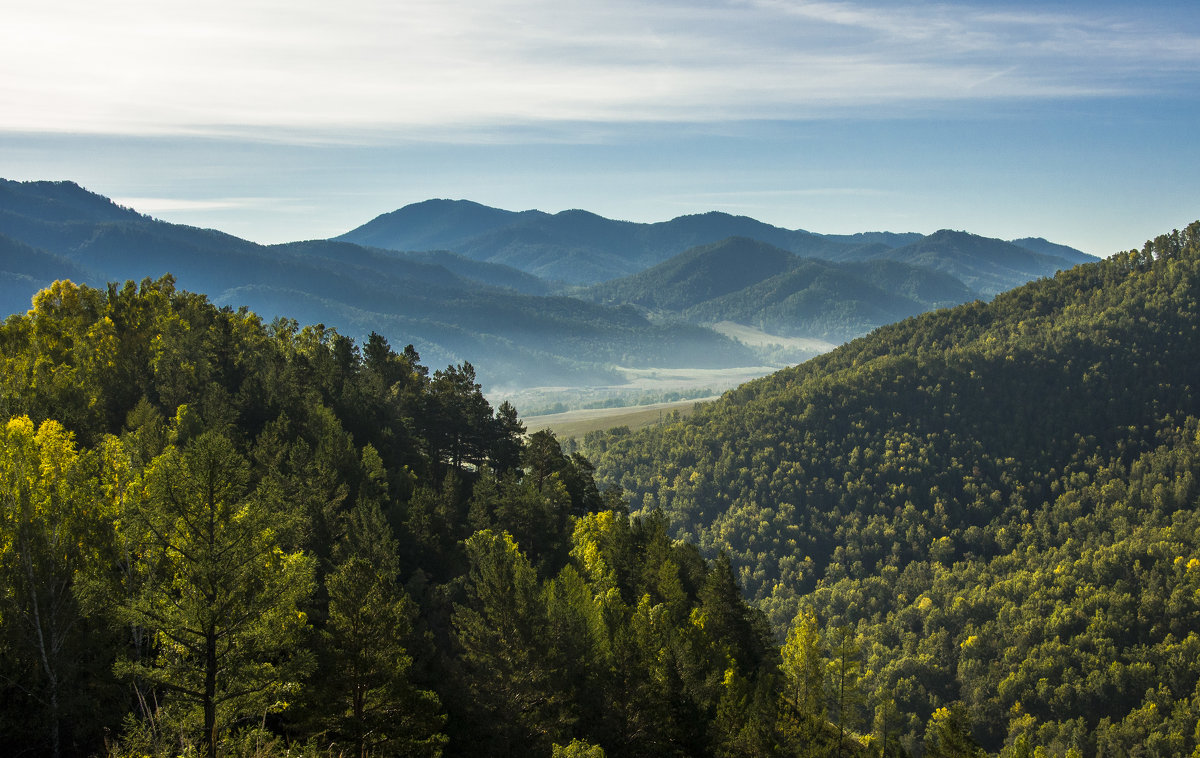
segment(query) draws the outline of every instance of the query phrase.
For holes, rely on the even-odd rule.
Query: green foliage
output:
[[[956,703],[950,706],[937,709],[930,718],[925,734],[925,755],[931,758],[982,758],[986,755],[971,737],[969,725],[966,721],[966,716],[961,705]]]
[[[590,744],[578,739],[574,739],[569,743],[565,745],[554,744],[552,751],[552,758],[606,758],[606,754],[601,746]]]
[[[978,755],[979,746],[1009,754],[1187,754],[1196,750],[1200,639],[1199,411],[1194,396],[1200,224],[1136,251],[997,298],[895,325],[819,360],[737,390],[689,421],[592,438],[599,466],[544,432],[525,439],[514,408],[491,409],[468,362],[430,373],[412,347],[396,353],[378,334],[359,347],[334,331],[217,308],[166,279],[97,291],[60,281],[0,328],[0,409],[9,415],[0,456],[0,665],[5,745],[66,754],[95,754],[107,729],[112,753],[492,755],[575,753],[615,755]],[[634,515],[611,488],[602,494],[595,477],[630,489]]]
[[[798,719],[805,721],[823,718],[825,713],[823,682],[826,658],[815,613],[811,608],[801,608],[793,621],[781,651],[781,668],[785,681],[784,696],[788,706],[793,709]]]
[[[562,703],[551,684],[554,663],[538,640],[545,639],[547,620],[536,572],[510,536],[484,530],[475,534],[465,543],[470,567],[467,584],[467,603],[456,606],[454,616],[455,637],[462,650],[461,658],[467,686],[479,714],[480,722],[489,725],[488,755],[518,755],[533,746],[549,749],[549,741],[559,736],[563,719]]]
[[[181,451],[171,446],[152,462],[145,475],[144,496],[135,501],[121,532],[136,556],[133,567],[136,585],[122,614],[129,624],[152,631],[156,655],[152,660],[134,659],[124,668],[128,675],[164,689],[172,719],[199,726],[200,742],[209,756],[216,756],[219,735],[241,719],[286,708],[308,668],[309,657],[295,647],[309,627],[302,609],[312,590],[313,560],[292,547],[296,518],[268,484],[251,486],[249,464],[225,437],[209,430],[189,442]]]
[[[58,757],[75,739],[95,739],[96,735],[87,733],[89,725],[76,720],[85,709],[94,708],[88,697],[115,697],[115,692],[107,691],[103,667],[111,664],[110,653],[88,649],[89,637],[98,631],[88,617],[87,581],[101,571],[101,561],[111,544],[111,512],[105,507],[99,482],[93,474],[91,457],[79,451],[71,435],[56,421],[46,421],[36,428],[27,416],[8,420],[0,439],[0,622],[0,649],[3,653],[0,676],[10,684],[5,695],[14,706],[4,712],[4,741],[12,749],[23,743]]]
[[[860,637],[867,704],[907,749],[919,752],[927,722],[937,710],[960,702],[973,739],[991,752],[1021,743],[1053,754],[1130,752],[1152,744],[1163,755],[1194,751],[1198,668],[1193,655],[1198,573],[1188,568],[1200,549],[1195,521],[1200,466],[1200,409],[1193,368],[1200,363],[1200,223],[1129,252],[975,303],[900,322],[807,363],[741,387],[689,417],[635,433],[595,435],[586,440],[600,481],[629,491],[634,514],[661,509],[678,538],[694,540],[706,554],[728,553],[736,576],[782,637],[800,607],[812,606],[828,628],[852,627]]]
[[[350,514],[346,537],[335,552],[339,562],[324,580],[328,602],[327,618],[318,649],[320,661],[313,686],[304,697],[318,722],[339,749],[351,748],[358,755],[440,756],[445,740],[440,702],[435,693],[417,688],[412,681],[412,659],[405,644],[412,638],[417,608],[397,584],[398,564],[394,539],[377,503],[366,502]]]

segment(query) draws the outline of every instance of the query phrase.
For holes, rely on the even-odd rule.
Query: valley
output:
[[[1200,138],[1200,3],[1002,0],[705,0],[111,3],[20,1],[4,6],[0,35],[0,758],[1200,758]]]
[[[159,693],[188,744],[217,745],[185,720],[196,713],[245,736],[261,704],[235,694],[221,707],[190,683],[223,664],[246,686],[300,694],[261,730],[367,745],[379,729],[411,751],[505,754],[507,744],[644,756],[665,744],[680,754],[720,756],[749,745],[754,755],[934,755],[1019,757],[1193,752],[1200,713],[1199,409],[1194,366],[1199,364],[1200,221],[1098,262],[1054,260],[1055,272],[991,293],[1054,253],[948,231],[849,250],[836,238],[818,243],[824,260],[737,235],[697,245],[628,276],[584,286],[542,281],[451,253],[417,255],[333,240],[268,247],[144,218],[73,186],[6,188],[11,206],[0,213],[6,282],[19,288],[63,272],[83,278],[176,260],[184,277],[224,286],[216,303],[167,277],[94,287],[58,280],[0,325],[0,404],[8,415],[1,457],[0,569],[15,590],[1,596],[5,682],[29,677],[45,701],[65,688],[105,705],[93,713],[21,705],[0,713],[8,732],[45,745],[62,735],[93,745],[123,722],[129,751],[154,742],[120,692],[131,682]],[[223,661],[200,657],[206,613],[237,607],[216,619],[240,644]],[[414,715],[365,728],[352,703],[363,693]],[[358,695],[347,674],[359,655],[389,661]],[[217,525],[232,545],[207,556],[188,523]],[[219,605],[185,601],[196,582],[238,588]],[[129,619],[183,641],[161,650],[126,632]],[[35,593],[68,587],[59,615],[42,616]],[[36,631],[62,635],[53,661]],[[622,226],[625,243],[663,232]],[[272,317],[226,303],[258,300]],[[54,547],[64,529],[83,550]],[[451,358],[445,369],[428,366],[426,355]]]
[[[643,393],[637,382],[653,367],[731,373],[710,388],[719,393],[739,379],[800,362],[881,325],[931,309],[965,302],[1091,259],[1079,251],[1030,238],[1039,251],[963,233],[827,235],[775,227],[744,216],[705,212],[650,225],[616,221],[585,212],[506,211],[465,201],[430,200],[387,213],[337,238],[263,246],[216,231],[164,223],[69,182],[0,182],[0,312],[24,313],[34,292],[59,277],[96,286],[171,275],[180,286],[209,293],[219,305],[250,308],[269,323],[278,317],[329,327],[360,341],[375,331],[397,346],[411,344],[434,367],[471,361],[483,387],[496,398],[523,392],[533,410],[558,405],[580,407],[571,396],[618,395],[635,399]],[[693,380],[679,374],[673,387],[657,379],[653,392],[692,392]],[[538,387],[563,387],[565,392],[534,394]]]
[[[590,432],[605,432],[618,427],[636,430],[677,417],[686,417],[693,412],[698,404],[714,401],[719,396],[711,396],[694,399],[644,404],[622,407],[569,410],[546,415],[523,416],[522,421],[530,433],[547,430],[563,441],[572,439],[581,440]]]

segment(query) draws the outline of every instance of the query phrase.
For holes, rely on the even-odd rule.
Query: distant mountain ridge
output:
[[[536,211],[505,211],[463,200],[425,200],[385,214],[334,239],[396,250],[447,249],[477,260],[503,263],[543,278],[584,286],[627,276],[663,262],[685,250],[737,236],[753,239],[801,256],[835,261],[869,259],[919,243],[926,237],[916,233],[868,232],[850,235],[823,235],[803,230],[788,230],[746,217],[717,212],[680,216],[665,222],[645,223],[611,220],[586,211],[570,210],[552,214]],[[982,262],[988,271],[976,277],[985,285],[981,291],[991,294],[1094,258],[1070,247],[1054,245],[1038,238],[1025,238],[1031,248],[1012,242],[1013,248],[1040,254],[1049,258],[1026,258],[997,264]],[[947,260],[931,256],[933,262],[947,268]]]
[[[827,257],[854,246],[801,230],[786,230],[746,217],[717,212],[682,216],[668,221],[649,224],[611,220],[583,210],[568,210],[553,215],[531,210],[502,217],[488,207],[462,201],[426,201],[380,217],[335,239],[401,250],[419,249],[430,241],[475,259],[505,263],[547,279],[577,284],[591,284],[631,274],[661,262],[689,248],[734,236],[753,238],[801,255]],[[464,223],[464,229],[485,229],[474,235],[438,233],[446,216],[468,213],[478,214]]]
[[[1010,240],[1011,244],[1045,255],[1061,258],[1078,263],[1094,262],[1097,258],[1068,246],[1050,242],[1043,238],[1026,238]]]
[[[738,236],[697,247],[632,276],[603,283],[577,292],[578,296],[608,304],[629,303],[652,310],[670,311],[699,324],[732,321],[785,337],[801,337],[838,342],[860,336],[876,327],[932,309],[954,305],[974,299],[978,294],[950,274],[885,258],[840,263],[799,256],[767,243]]]
[[[1086,255],[1084,259],[1040,253],[1016,244],[951,230],[941,230],[919,240],[873,257],[923,266],[951,274],[981,294],[989,296],[1014,288],[1016,280],[1037,278],[1028,275],[1035,272],[1047,277],[1059,270],[1094,259]]]

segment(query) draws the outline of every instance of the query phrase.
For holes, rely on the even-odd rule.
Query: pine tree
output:
[[[329,602],[327,624],[321,636],[324,655],[316,686],[320,700],[313,707],[328,715],[322,719],[339,742],[351,743],[357,756],[439,756],[446,738],[440,731],[444,721],[436,694],[415,687],[410,679],[412,659],[405,647],[417,609],[396,583],[398,568],[395,543],[377,503],[360,503],[350,517],[346,537],[337,551],[338,566],[324,580]]]
[[[300,607],[312,591],[313,559],[298,550],[289,550],[288,532],[296,520],[268,486],[252,487],[248,463],[220,433],[208,431],[191,440],[182,450],[171,447],[155,459],[146,474],[144,498],[132,509],[125,531],[141,548],[137,563],[140,584],[123,610],[128,622],[153,630],[158,654],[151,660],[128,662],[123,670],[161,687],[176,716],[188,724],[200,720],[199,741],[208,757],[216,758],[219,735],[241,717],[284,709],[309,660],[297,643],[308,624]]]
[[[481,712],[476,717],[491,728],[490,743],[484,746],[491,755],[525,755],[536,745],[549,750],[563,698],[552,686],[553,677],[543,647],[547,623],[546,611],[535,570],[509,535],[479,531],[465,542],[470,568],[466,584],[468,603],[455,605],[453,620],[455,636],[461,649],[460,662],[473,705]]]
[[[844,754],[844,748],[847,731],[853,729],[858,725],[864,700],[861,688],[861,647],[853,630],[848,626],[842,625],[833,632],[833,641],[830,647],[830,658],[828,666],[830,685],[829,695],[831,699],[838,730],[838,755]]]

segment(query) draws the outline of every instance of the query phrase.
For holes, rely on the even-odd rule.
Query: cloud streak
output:
[[[122,206],[132,208],[139,212],[147,214],[218,211],[264,208],[286,205],[286,200],[278,198],[244,197],[228,198],[202,199],[170,197],[112,197],[112,201]]]
[[[15,0],[0,31],[0,129],[122,134],[230,134],[282,139],[367,135],[375,138],[454,139],[455,133],[552,123],[705,122],[766,119],[801,119],[882,109],[898,114],[915,104],[1136,94],[1148,88],[1192,88],[1200,68],[1200,38],[1191,19],[1170,29],[1139,20],[1134,11],[1045,12],[996,6],[784,0],[551,2],[547,0],[351,0],[338,4],[305,0],[211,0],[205,3],[127,0],[100,4],[75,0]]]

